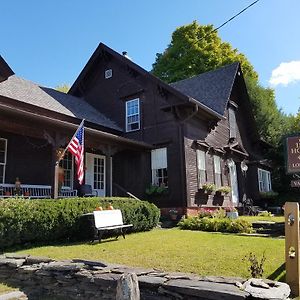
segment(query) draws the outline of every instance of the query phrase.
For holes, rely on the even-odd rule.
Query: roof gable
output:
[[[188,95],[182,92],[161,80],[132,61],[125,56],[118,53],[104,44],[100,43],[79,75],[73,84],[68,93],[72,95],[81,96],[81,85],[84,80],[89,77],[89,73],[93,68],[100,56],[106,53],[114,57],[123,64],[128,66],[143,76],[147,77],[148,79],[157,84],[164,89],[176,96],[180,100],[182,104],[188,104],[192,103],[197,105],[200,109],[210,116],[211,119],[220,119],[223,117],[218,112],[213,110],[209,107],[202,103],[194,99]]]
[[[211,71],[186,79],[173,83],[170,85],[179,91],[191,97],[215,111],[220,114],[223,115],[230,97],[236,75],[239,69],[239,63],[238,62],[228,65],[216,70]]]
[[[5,80],[10,76],[14,74],[14,73],[7,63],[6,62],[0,54],[0,82]]]

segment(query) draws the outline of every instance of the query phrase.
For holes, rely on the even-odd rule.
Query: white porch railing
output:
[[[22,184],[20,188],[18,197],[26,198],[30,199],[34,199],[51,198],[52,187],[48,185],[34,185]],[[15,184],[10,184],[4,183],[6,184],[0,184],[0,198],[12,198],[17,196],[16,193],[16,189]],[[60,192],[59,195],[60,198],[75,197],[77,196],[77,190],[73,190],[68,187],[63,187]]]

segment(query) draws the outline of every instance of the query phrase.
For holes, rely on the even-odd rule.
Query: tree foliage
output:
[[[254,79],[258,79],[258,76],[253,67],[244,55],[234,48],[227,42],[222,42],[217,32],[213,32],[213,25],[200,25],[195,21],[190,24],[177,28],[172,35],[172,41],[164,52],[156,54],[156,60],[153,66],[152,73],[164,81],[168,82],[168,83],[191,77],[207,71],[213,70],[225,65],[238,61],[240,62],[244,74]]]
[[[245,56],[227,42],[223,42],[214,29],[212,25],[200,25],[195,21],[190,24],[178,28],[173,32],[171,42],[163,53],[157,53],[152,73],[164,81],[169,83],[194,76],[209,71],[237,61],[240,62],[247,87],[248,93],[259,133],[263,140],[274,146],[268,155],[277,164],[273,174],[276,179],[278,190],[283,188],[283,184],[287,188],[288,182],[283,183],[287,178],[284,173],[284,165],[282,136],[294,132],[300,132],[300,111],[297,116],[286,115],[277,107],[274,90],[270,88],[266,88],[260,85],[258,79],[258,75],[251,64]]]
[[[70,85],[65,83],[63,84],[61,84],[55,87],[56,90],[64,93],[68,93],[69,89],[70,89]]]

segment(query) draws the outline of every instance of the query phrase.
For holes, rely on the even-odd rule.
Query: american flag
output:
[[[83,183],[84,171],[83,162],[84,164],[84,125],[83,127],[84,120],[83,120],[77,130],[67,147],[68,150],[75,156],[75,160],[77,167],[77,177],[80,185],[81,184]]]

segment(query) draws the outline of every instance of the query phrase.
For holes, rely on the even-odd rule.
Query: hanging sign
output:
[[[286,138],[286,170],[288,174],[291,173],[299,173],[300,171],[300,136],[291,136]]]

